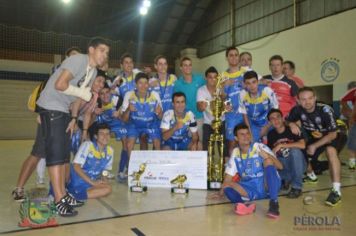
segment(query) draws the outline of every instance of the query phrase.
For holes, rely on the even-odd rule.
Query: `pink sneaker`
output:
[[[256,205],[253,203],[249,204],[237,203],[235,206],[235,213],[239,215],[245,215],[252,214],[256,209]]]

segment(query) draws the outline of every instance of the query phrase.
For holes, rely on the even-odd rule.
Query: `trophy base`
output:
[[[171,193],[178,194],[187,194],[189,193],[189,189],[188,188],[184,188],[172,187],[171,189]]]
[[[222,183],[217,181],[211,181],[210,183],[209,181],[208,187],[209,189],[214,190],[220,190],[220,189],[222,185]]]
[[[146,192],[147,190],[147,186],[131,186],[130,189],[131,192]]]

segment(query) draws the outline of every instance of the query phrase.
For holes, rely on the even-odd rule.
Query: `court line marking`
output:
[[[66,226],[71,225],[88,223],[93,222],[106,220],[115,219],[140,215],[146,214],[163,212],[181,209],[186,209],[204,207],[216,206],[217,205],[232,204],[228,201],[225,202],[215,203],[199,205],[183,207],[179,207],[169,208],[151,211],[135,213],[124,215],[113,216],[87,220],[72,222],[60,224],[57,226]],[[26,228],[24,229],[20,229],[1,232],[0,231],[0,235],[5,234],[9,234],[19,232],[23,232],[31,230],[38,230],[40,229]],[[317,190],[311,190],[303,191],[303,193],[318,192],[328,190],[330,190],[330,186],[326,188],[322,188]],[[351,184],[353,185],[341,186],[341,188],[345,188],[354,187],[356,186],[356,184]],[[278,196],[285,196],[288,194],[286,193]],[[265,200],[267,199],[265,199],[260,199],[256,201]],[[51,227],[46,227],[49,228]]]

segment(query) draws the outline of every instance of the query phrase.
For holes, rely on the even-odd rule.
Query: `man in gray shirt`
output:
[[[95,38],[90,41],[88,48],[88,54],[80,54],[67,58],[49,79],[37,102],[41,119],[41,129],[44,136],[46,147],[46,163],[53,190],[55,204],[59,215],[64,216],[75,216],[78,212],[72,208],[80,206],[84,203],[78,201],[65,191],[65,182],[69,177],[70,145],[70,137],[76,123],[78,114],[70,114],[70,105],[78,98],[88,102],[92,99],[91,85],[97,73],[96,68],[101,66],[107,61],[109,50],[109,46],[105,39]]]

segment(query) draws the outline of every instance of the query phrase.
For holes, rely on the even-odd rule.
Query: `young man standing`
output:
[[[271,88],[267,86],[258,84],[258,76],[256,72],[252,71],[249,71],[244,74],[244,83],[246,88],[240,93],[240,105],[238,111],[243,114],[244,119],[245,123],[249,126],[253,137],[253,142],[260,142],[262,137],[266,135],[268,130],[270,126],[267,119],[267,115],[269,111],[273,108],[278,108],[279,105],[275,94]]]
[[[244,70],[240,70],[239,65],[239,50],[235,47],[230,47],[226,49],[225,54],[228,64],[229,68],[223,73],[223,77],[227,79],[224,84],[224,94],[227,113],[226,111],[225,116],[225,126],[226,138],[228,142],[228,146],[229,154],[230,155],[235,144],[234,129],[235,126],[243,121],[243,115],[237,112],[240,104],[240,94],[243,88],[243,76]]]
[[[287,77],[295,82],[298,87],[299,88],[305,87],[304,86],[304,81],[296,75],[295,74],[295,66],[294,62],[290,61],[284,61],[283,66],[283,74],[287,76]]]
[[[269,64],[271,75],[265,76],[264,77],[270,84],[271,88],[275,93],[277,97],[279,104],[279,108],[282,112],[284,117],[286,117],[290,111],[296,104],[296,96],[298,91],[298,87],[295,82],[287,77],[283,73],[283,58],[279,55],[273,55],[269,60]]]
[[[210,103],[213,99],[216,92],[216,88],[218,72],[215,67],[210,66],[205,72],[206,85],[203,86],[198,89],[197,96],[197,106],[199,111],[203,112],[203,122],[204,120],[203,129],[202,142],[203,150],[208,150],[208,144],[210,137],[210,136],[213,132],[211,125],[214,118],[211,110]],[[225,127],[222,127],[221,133],[223,133],[223,128]],[[220,119],[224,120],[224,116]]]
[[[146,135],[152,140],[154,149],[156,150],[160,150],[160,139],[161,137],[159,127],[159,123],[162,116],[162,112],[161,101],[159,95],[154,91],[149,92],[148,76],[144,73],[138,73],[135,77],[136,87],[136,91],[131,91],[126,94],[124,98],[123,105],[121,106],[122,120],[128,122],[127,131],[127,135],[128,139],[127,144],[128,156],[129,158],[133,149],[137,138],[143,136],[141,135]]]
[[[286,196],[289,198],[298,198],[302,193],[303,179],[303,175],[306,169],[306,162],[303,151],[305,148],[305,141],[302,136],[293,134],[288,126],[285,125],[284,120],[282,113],[279,109],[271,109],[268,115],[268,119],[271,124],[273,128],[268,134],[267,138],[268,142],[268,145],[276,155],[278,159],[283,165],[283,169],[279,171],[280,175],[286,186],[291,185],[291,189]]]
[[[71,173],[70,180],[67,187],[68,191],[77,199],[82,200],[97,198],[109,195],[111,192],[111,187],[105,178],[105,171],[111,170],[113,161],[114,152],[112,147],[108,145],[110,138],[110,127],[106,124],[98,124],[94,133],[94,141],[87,141],[82,143],[75,157],[71,166]]]
[[[235,204],[235,212],[240,215],[250,214],[254,212],[255,208],[255,204],[247,205],[243,204],[244,202],[243,198],[247,199],[250,201],[267,198],[269,193],[270,200],[267,215],[272,218],[278,218],[280,213],[279,212],[278,193],[280,188],[281,181],[276,168],[283,169],[282,165],[267,146],[261,143],[256,143],[252,142],[251,134],[248,127],[244,124],[240,124],[235,127],[234,132],[236,136],[237,144],[233,151],[225,171],[225,175],[223,185],[219,193],[221,197],[224,193],[231,202]],[[236,182],[236,175],[240,180]]]
[[[308,164],[307,177],[313,180],[318,180],[312,169],[313,163],[316,162],[320,154],[326,151],[326,155],[328,159],[330,168],[330,174],[332,182],[332,189],[325,202],[327,205],[334,206],[341,201],[341,165],[338,157],[336,148],[337,130],[338,130],[333,110],[328,105],[316,102],[316,98],[315,91],[309,87],[304,87],[299,90],[298,95],[299,104],[292,109],[287,119],[289,122],[289,126],[293,134],[301,135],[301,127],[305,130],[308,136],[308,142],[307,140],[306,150],[310,163]]]
[[[70,57],[66,59],[50,78],[41,94],[36,104],[40,107],[41,125],[41,129],[44,134],[46,149],[46,163],[48,170],[51,183],[53,187],[55,204],[59,215],[64,216],[75,216],[78,212],[72,207],[79,205],[75,198],[66,192],[65,187],[65,183],[66,171],[65,164],[69,163],[70,155],[70,137],[76,123],[78,114],[74,114],[70,115],[70,106],[78,97],[86,101],[90,100],[92,95],[90,86],[96,75],[96,67],[101,66],[106,62],[109,51],[108,43],[103,39],[99,38],[95,38],[90,41],[88,49],[88,55],[79,54]]]
[[[197,123],[195,119],[194,114],[190,110],[186,110],[186,103],[185,105],[186,98],[184,93],[180,92],[174,93],[172,98],[173,106],[173,110],[169,110],[164,113],[160,127],[162,132],[162,140],[163,138],[162,147],[163,150],[188,150],[195,151],[201,149],[201,148],[198,144],[199,139],[197,127]]]
[[[151,78],[150,81],[150,86],[151,91],[154,91],[159,94],[162,104],[163,113],[170,109],[172,109],[172,97],[174,89],[174,85],[176,81],[176,76],[168,73],[168,63],[166,57],[162,56],[163,55],[159,55],[155,58],[154,62],[154,66],[157,72],[157,77],[159,78]]]
[[[201,144],[202,135],[203,129],[203,113],[198,110],[197,105],[197,93],[198,89],[206,83],[202,75],[198,74],[192,73],[192,60],[188,57],[183,57],[180,62],[180,67],[182,74],[175,83],[174,92],[183,92],[186,97],[186,104],[187,110],[191,111],[194,114],[197,124],[200,146]]]

